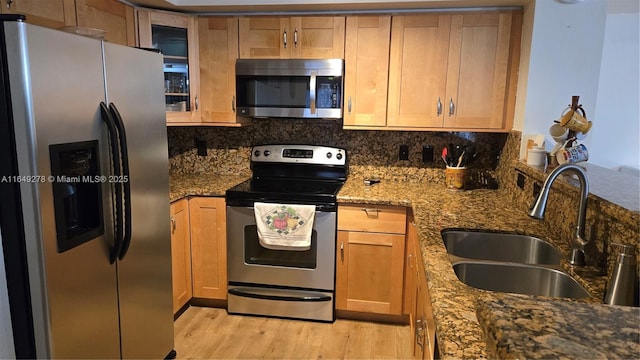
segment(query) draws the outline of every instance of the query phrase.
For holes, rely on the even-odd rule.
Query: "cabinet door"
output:
[[[167,111],[167,125],[184,124],[200,124],[199,95],[199,66],[197,26],[197,21],[196,17],[161,11],[138,10],[138,20],[139,42],[141,47],[162,49],[164,59],[165,96]]]
[[[188,200],[185,199],[172,203],[170,207],[172,266],[173,304],[173,310],[175,314],[180,309],[191,299],[192,295],[191,260],[191,249]]]
[[[424,264],[416,232],[416,237],[413,243],[415,252],[417,257],[416,268],[416,276],[415,281],[416,285],[415,336],[415,343],[416,345],[414,353],[415,358],[433,360],[435,356],[435,323],[433,315],[431,302]]]
[[[199,29],[198,33],[200,53],[200,86],[202,95],[201,106],[202,123],[223,123],[236,124],[235,101],[235,63],[238,56],[238,18],[212,17],[200,17],[199,22]]]
[[[451,17],[449,15],[424,14],[418,15],[394,16],[392,20],[391,41],[391,50],[389,70],[389,89],[387,123],[389,127],[442,127],[443,121],[444,96],[446,87],[447,53],[449,37],[449,30]]]
[[[291,57],[302,59],[317,59],[344,58],[345,30],[345,17],[313,16],[306,16],[304,17],[292,17],[290,20],[290,28],[293,29],[293,37],[289,38],[291,49]]]
[[[407,223],[406,241],[405,258],[404,279],[403,308],[403,314],[409,315],[411,331],[413,333],[414,328],[415,310],[415,300],[416,276],[417,272],[416,263],[417,262],[414,243],[417,236],[414,222],[411,215]]]
[[[344,116],[343,123],[345,127],[354,126],[360,126],[381,127],[386,125],[387,107],[387,95],[389,56],[389,41],[391,25],[391,16],[351,16],[346,18],[345,66],[344,95]]]
[[[336,279],[336,309],[383,314],[400,315],[402,311],[402,295],[405,235],[345,231],[338,231]]]
[[[274,59],[290,57],[291,45],[293,42],[294,31],[290,28],[290,21],[289,17],[248,17],[239,19],[239,56],[241,59],[256,58],[269,58]]]
[[[508,92],[506,91],[510,49],[510,39],[512,23],[512,13],[489,13],[481,14],[452,15],[447,78],[445,127],[472,129],[500,129],[505,127],[504,116]]]
[[[191,230],[192,258],[193,296],[201,298],[226,300],[227,290],[226,211],[224,198],[206,197],[195,197],[190,199],[189,205]]]
[[[26,15],[26,22],[32,24],[56,29],[66,26],[76,26],[76,9],[74,0],[49,0],[45,1],[39,0],[15,0],[13,1],[4,1],[0,8],[2,14],[22,14]]]
[[[122,3],[116,0],[76,0],[77,20],[79,26],[93,28],[97,28],[106,31],[105,40],[114,43],[129,46],[135,46],[136,42],[135,33],[134,11],[133,7]]]

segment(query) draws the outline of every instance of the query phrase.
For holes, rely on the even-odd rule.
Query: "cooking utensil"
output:
[[[449,164],[447,160],[448,152],[448,151],[447,147],[444,147],[442,151],[442,158],[445,163],[446,166],[450,165]]]
[[[463,163],[463,159],[465,154],[465,150],[463,150],[461,155],[459,156],[457,164],[457,167],[461,167],[462,163]]]

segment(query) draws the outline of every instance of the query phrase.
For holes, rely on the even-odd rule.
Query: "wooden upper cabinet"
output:
[[[392,21],[391,42],[391,52],[389,70],[389,90],[387,120],[388,126],[415,127],[443,127],[443,107],[446,84],[447,54],[449,39],[450,15],[424,14],[418,15],[394,16]]]
[[[164,62],[165,98],[167,113],[167,125],[200,124],[200,87],[199,76],[200,70],[199,63],[198,24],[197,17],[176,13],[161,11],[137,9],[139,44],[142,47],[161,49],[163,54]]]
[[[307,17],[247,17],[239,19],[239,57],[243,59],[252,58],[269,58],[273,59],[284,58],[312,59],[333,58],[344,58],[345,17],[309,16]]]
[[[340,59],[344,58],[345,34],[345,17],[304,16],[306,17],[291,17],[290,26],[294,29],[293,48],[291,48],[291,58],[308,59],[323,59],[330,58]]]
[[[200,17],[198,27],[200,70],[200,87],[202,96],[201,105],[201,122],[209,124],[218,123],[231,125],[236,124],[235,99],[236,90],[235,83],[235,63],[238,56],[238,19],[221,17]]]
[[[391,16],[386,15],[382,16],[351,16],[346,19],[345,68],[344,89],[344,116],[343,123],[345,127],[354,126],[386,126],[387,107],[387,91],[389,64],[389,40],[391,28]]]
[[[12,1],[7,8],[7,1],[3,1],[0,10],[1,14],[25,14],[27,23],[56,29],[66,26],[76,26],[76,5],[74,0],[49,0],[45,1],[39,0],[19,0],[17,1]]]
[[[512,28],[512,13],[489,13],[482,14],[452,15],[451,20],[451,33],[449,49],[449,65],[447,71],[447,88],[446,92],[447,108],[444,127],[475,129],[473,128],[500,129],[505,128],[505,122],[504,117],[507,98],[507,85],[510,55],[510,44]]]
[[[388,38],[379,33],[378,39],[367,39],[363,46],[361,38],[366,38],[362,26],[354,23],[356,17],[347,19],[345,54],[346,63],[344,127],[353,129],[362,128],[381,128],[399,130],[440,130],[501,131],[510,130],[513,122],[522,19],[522,13],[518,11],[500,11],[448,14],[410,14],[392,16],[391,21],[389,57],[377,54],[377,63],[363,55],[383,45],[378,42]],[[388,86],[378,78],[361,74],[361,62],[363,69],[377,69],[380,76],[388,75]],[[378,110],[386,100],[387,107],[386,116],[378,116]],[[359,90],[357,103],[353,99],[353,89]],[[367,95],[363,106],[361,93]],[[388,60],[388,70],[382,62]]]
[[[116,0],[76,0],[77,24],[82,27],[96,28],[106,31],[105,40],[114,43],[129,46],[136,46],[136,36],[134,15],[134,11],[133,7],[122,3]]]
[[[4,2],[0,9],[3,14],[21,13],[26,15],[26,23],[57,29],[67,26],[75,26],[99,29],[105,31],[105,40],[113,43],[131,46],[136,46],[136,37],[134,14],[134,10],[132,6],[124,4],[116,0],[18,0],[11,3],[8,9]]]
[[[477,130],[508,129],[512,123],[507,123],[505,109],[509,94],[507,87],[510,75],[509,68],[511,50],[512,12],[495,13],[485,13],[452,15],[444,14],[397,16],[393,18],[390,65],[388,126],[407,128],[435,128]]]

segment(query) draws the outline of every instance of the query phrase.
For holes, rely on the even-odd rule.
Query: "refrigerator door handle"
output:
[[[124,194],[124,235],[122,245],[118,256],[119,260],[123,260],[130,246],[132,234],[131,221],[131,202],[130,175],[126,134],[123,119],[114,103],[110,103],[109,107],[118,130],[118,134],[122,164],[122,176],[116,179],[115,182],[123,184]]]
[[[116,126],[111,114],[105,103],[101,101],[100,106],[102,119],[105,123],[108,131],[111,151],[111,156],[113,171],[113,175],[118,179],[121,175],[121,171],[119,145],[118,134]],[[113,264],[119,255],[123,240],[122,193],[122,184],[117,182],[114,184],[115,194],[115,216],[114,243],[110,251],[110,263]]]

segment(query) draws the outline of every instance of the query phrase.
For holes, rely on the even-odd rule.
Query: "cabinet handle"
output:
[[[455,112],[455,105],[452,98],[450,98],[449,111],[449,116],[453,116]]]
[[[348,113],[351,114],[352,106],[352,100],[351,96],[349,96],[348,103]]]
[[[294,47],[297,48],[298,42],[298,34],[297,27],[294,31]]]
[[[413,256],[414,255],[410,254],[408,256],[408,264],[410,269],[413,269],[413,265],[411,259],[412,261]]]
[[[442,103],[440,97],[438,97],[437,106],[437,114],[439,117],[442,113]]]
[[[379,212],[381,212],[381,210],[376,208],[362,208],[361,210],[365,212],[368,217],[374,216],[377,217]]]
[[[425,322],[420,319],[416,319],[416,342],[420,347],[423,351],[424,349],[424,337],[423,333],[424,329],[423,324]]]
[[[237,97],[233,96],[231,104],[232,111],[235,113],[236,112],[236,108],[235,101],[236,103],[236,98]]]
[[[6,0],[6,3],[7,9],[10,9],[11,5],[13,2],[13,0]]]
[[[196,95],[194,100],[195,104],[195,110],[198,111],[199,105],[199,100],[197,95]]]
[[[284,48],[287,48],[287,31],[285,30],[283,34],[283,42]]]
[[[176,221],[174,217],[172,216],[170,217],[171,227],[171,232],[174,233],[176,229]]]
[[[344,244],[342,241],[340,247],[341,261],[344,262]]]

